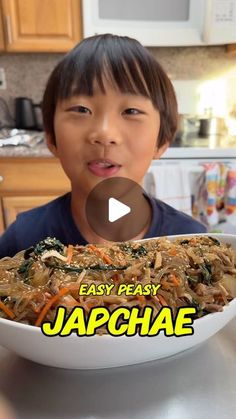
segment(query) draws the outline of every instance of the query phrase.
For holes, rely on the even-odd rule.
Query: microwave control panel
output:
[[[215,4],[214,19],[216,23],[224,23],[235,22],[236,5],[236,1],[234,0],[217,0]]]

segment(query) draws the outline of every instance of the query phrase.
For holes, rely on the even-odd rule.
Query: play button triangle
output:
[[[108,218],[110,222],[113,222],[119,219],[127,214],[131,212],[131,208],[120,201],[114,198],[109,198],[108,203]]]
[[[130,179],[123,177],[110,177],[99,182],[90,192],[86,201],[86,216],[88,223],[95,234],[103,239],[111,241],[122,242],[131,240],[142,232],[150,222],[151,212],[151,205],[148,200],[142,187],[137,183]]]

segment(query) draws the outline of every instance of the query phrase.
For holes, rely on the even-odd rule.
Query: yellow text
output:
[[[171,307],[163,307],[157,315],[153,317],[153,307],[146,306],[143,310],[137,307],[127,308],[129,307],[118,307],[113,312],[109,312],[108,308],[104,307],[93,307],[87,315],[82,307],[75,307],[68,315],[65,307],[58,307],[55,319],[53,323],[49,322],[44,322],[41,327],[42,332],[47,336],[68,336],[72,333],[76,333],[79,336],[92,336],[96,334],[101,326],[106,328],[107,333],[113,336],[133,336],[138,333],[141,336],[157,336],[162,330],[166,336],[179,336],[192,335],[194,331],[192,326],[193,322],[192,315],[196,314],[196,308],[192,307],[182,307],[178,309],[177,313],[174,318]]]

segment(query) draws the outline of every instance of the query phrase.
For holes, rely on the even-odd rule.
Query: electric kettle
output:
[[[31,99],[26,97],[19,97],[15,98],[15,127],[21,129],[35,129],[36,122],[35,119],[35,114],[34,107],[33,103]]]

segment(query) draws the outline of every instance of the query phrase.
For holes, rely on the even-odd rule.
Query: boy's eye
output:
[[[127,108],[123,113],[127,114],[128,115],[135,115],[142,114],[144,113],[140,110],[135,108]]]
[[[87,114],[87,113],[90,114],[91,114],[91,113],[90,109],[84,106],[80,105],[76,106],[74,106],[69,108],[69,111],[80,113]]]

